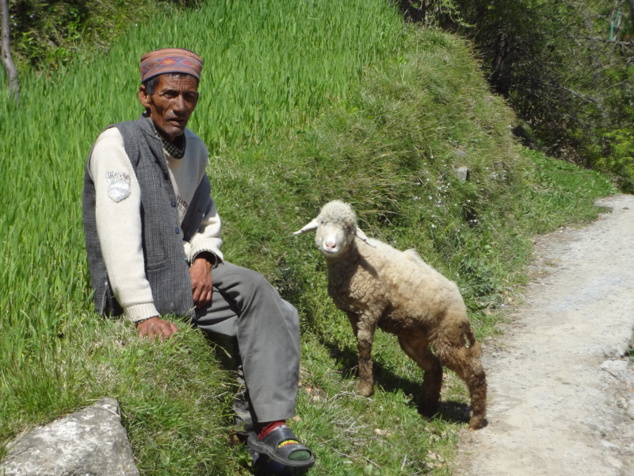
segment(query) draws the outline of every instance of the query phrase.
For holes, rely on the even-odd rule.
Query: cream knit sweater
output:
[[[110,285],[127,318],[134,322],[158,315],[148,280],[145,275],[140,212],[140,189],[131,163],[126,153],[122,137],[118,129],[113,127],[105,130],[96,140],[90,160],[89,173],[95,184],[96,196],[96,214],[97,230]],[[205,175],[208,162],[208,153],[203,141],[191,131],[186,130],[187,143],[184,158],[174,159],[166,153],[167,163],[178,204],[179,220],[181,225],[196,189]],[[214,202],[210,196],[208,207],[199,230],[189,242],[183,242],[186,258],[190,260],[203,251],[213,252],[220,261],[223,257],[220,248],[222,244],[221,233],[221,221]],[[123,180],[123,190],[117,190],[118,194],[109,194],[110,183],[108,178],[114,176],[129,177],[129,184]]]

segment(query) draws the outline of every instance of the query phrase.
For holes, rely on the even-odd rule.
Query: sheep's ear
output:
[[[302,234],[317,229],[319,224],[316,218],[315,218],[301,229],[293,233],[295,235]]]
[[[377,247],[375,245],[370,242],[370,240],[364,232],[358,227],[356,227],[356,236],[370,246],[375,247]]]

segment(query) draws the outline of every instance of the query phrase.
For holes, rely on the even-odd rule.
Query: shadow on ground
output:
[[[376,386],[380,386],[384,391],[395,393],[399,390],[409,397],[409,404],[417,409],[422,418],[427,418],[422,413],[420,400],[423,372],[420,370],[420,380],[407,379],[395,374],[379,361],[374,359],[373,363]],[[323,345],[328,348],[330,356],[338,363],[343,379],[358,379],[358,355],[356,351],[348,347],[343,349],[337,347],[333,344],[322,340]],[[437,413],[431,418],[438,418],[450,423],[459,424],[468,423],[470,418],[470,406],[466,403],[455,401],[441,401]]]

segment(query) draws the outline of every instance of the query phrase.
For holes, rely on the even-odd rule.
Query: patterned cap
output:
[[[147,53],[141,57],[140,66],[141,81],[142,83],[158,75],[166,73],[185,73],[193,76],[200,81],[200,74],[203,64],[203,60],[194,52],[186,49],[174,48],[166,48],[157,50]]]

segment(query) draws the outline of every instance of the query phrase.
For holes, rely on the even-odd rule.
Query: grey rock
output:
[[[8,446],[8,454],[0,464],[0,474],[6,476],[138,476],[139,472],[135,465],[131,448],[125,430],[121,424],[118,401],[111,398],[104,398],[92,406],[57,420],[45,426],[38,427],[27,433],[20,436]]]
[[[470,180],[470,169],[467,167],[461,167],[457,169],[456,169],[455,173],[459,180],[466,182]]]
[[[607,372],[613,376],[621,380],[626,380],[627,375],[628,371],[628,361],[624,359],[608,359],[603,362],[600,367]]]

